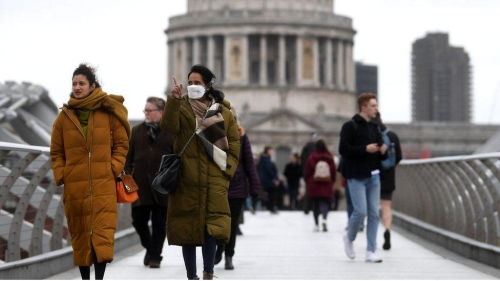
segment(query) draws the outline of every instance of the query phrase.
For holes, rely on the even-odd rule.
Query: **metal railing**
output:
[[[437,158],[425,160],[406,160],[401,162],[397,169],[397,190],[394,194],[393,205],[395,210],[440,228],[469,238],[481,242],[500,247],[500,153],[492,153],[479,155]]]
[[[69,232],[67,226],[62,199],[63,186],[56,186],[52,173],[48,147],[40,147],[0,142],[0,263],[10,262],[54,251],[71,245]],[[118,204],[118,221],[117,230],[123,230],[131,227],[130,204]]]

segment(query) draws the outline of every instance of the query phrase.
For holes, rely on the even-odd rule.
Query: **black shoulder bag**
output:
[[[173,154],[163,155],[161,160],[161,164],[159,170],[156,175],[153,181],[152,186],[156,191],[162,194],[166,195],[172,192],[177,188],[177,184],[178,174],[181,164],[181,156],[184,152],[196,134],[196,129],[195,131],[181,151],[177,154]]]

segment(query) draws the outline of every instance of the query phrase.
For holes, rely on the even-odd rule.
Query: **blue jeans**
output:
[[[202,245],[202,251],[204,266],[204,271],[210,274],[213,274],[214,265],[216,249],[216,241],[214,237],[210,235],[205,231],[205,244]],[[196,271],[196,245],[183,245],[182,249],[184,261],[187,272],[188,279],[192,279],[197,276]]]
[[[348,182],[346,182],[345,189],[345,193],[347,204],[347,215],[349,220],[353,212],[353,208],[352,203],[350,196],[349,187]]]
[[[348,233],[347,233],[349,240],[354,241],[358,232],[358,231],[363,223],[365,217],[368,216],[367,231],[367,239],[368,241],[367,250],[374,252],[376,249],[376,242],[379,220],[380,196],[380,175],[374,175],[370,178],[362,179],[348,179],[349,192],[354,210],[349,220]]]

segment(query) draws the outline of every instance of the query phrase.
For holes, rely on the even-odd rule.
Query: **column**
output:
[[[181,45],[182,59],[182,64],[180,76],[182,80],[183,79],[188,76],[187,75],[189,72],[191,66],[188,65],[188,43],[187,38],[183,38],[182,41]],[[179,79],[179,77],[176,78]]]
[[[200,56],[200,38],[196,36],[193,39],[193,65],[199,64],[201,63]]]
[[[173,47],[174,57],[174,72],[173,76],[175,76],[178,80],[182,73],[182,41],[180,40],[175,40],[173,43],[174,49]]]
[[[325,68],[326,66],[325,73],[326,77],[325,82],[327,87],[329,87],[329,88],[333,86],[333,61],[332,54],[333,50],[332,45],[332,40],[331,38],[327,38],[326,43],[326,63]]]
[[[319,52],[319,37],[316,37],[314,40],[313,53],[313,86],[318,87],[320,86],[320,81],[319,77],[320,73]]]
[[[267,38],[265,34],[262,34],[260,40],[260,86],[267,86],[268,84],[267,69]]]
[[[207,38],[207,66],[210,70],[214,71],[215,61],[215,43],[214,36],[210,35]]]
[[[167,93],[169,93],[173,86],[173,78],[171,78],[175,75],[174,72],[175,68],[174,45],[173,41],[169,40],[167,44],[168,48],[168,66],[167,85]]]
[[[355,91],[355,69],[353,55],[353,43],[351,42],[346,42],[346,82],[347,90],[353,92]]]
[[[245,86],[249,84],[249,38],[247,34],[246,34],[242,36],[243,43],[242,50],[242,68],[243,66],[242,73],[242,82]]]
[[[278,83],[281,87],[286,85],[286,39],[284,35],[280,35],[279,40],[279,72]]]
[[[230,66],[230,46],[229,44],[232,36],[224,35],[223,40],[223,68],[224,76],[223,74],[224,85],[227,85],[232,84],[233,80],[232,82],[230,72],[231,71]]]
[[[337,42],[337,85],[338,89],[342,90],[345,89],[344,70],[345,72],[344,59],[345,61],[344,50],[344,42],[339,39]]]
[[[302,87],[302,67],[303,63],[302,56],[302,38],[299,34],[296,39],[296,85],[300,87],[301,85]]]

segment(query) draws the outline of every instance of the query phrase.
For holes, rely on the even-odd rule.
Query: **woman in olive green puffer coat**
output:
[[[213,117],[218,119],[219,123],[213,124],[199,136],[195,136],[181,157],[181,168],[179,172],[177,189],[169,195],[169,204],[167,220],[167,236],[169,244],[183,246],[183,254],[187,271],[188,279],[196,278],[196,260],[195,247],[201,245],[203,249],[204,267],[204,278],[212,278],[216,244],[224,244],[228,242],[230,237],[231,220],[227,194],[229,183],[238,165],[240,146],[238,131],[235,119],[230,110],[230,103],[225,100],[222,92],[213,89],[212,85],[215,77],[211,71],[203,66],[195,65],[188,76],[189,82],[188,95],[182,96],[182,84],[178,84],[174,77],[175,86],[168,97],[163,116],[160,122],[161,129],[175,135],[174,152],[179,153],[193,134],[198,124],[204,124],[207,111],[217,108],[217,114]],[[207,148],[207,140],[213,139],[213,134],[221,134],[226,135],[224,139],[215,138],[212,148]],[[207,150],[213,154],[208,156]],[[210,130],[215,128],[216,133]]]

